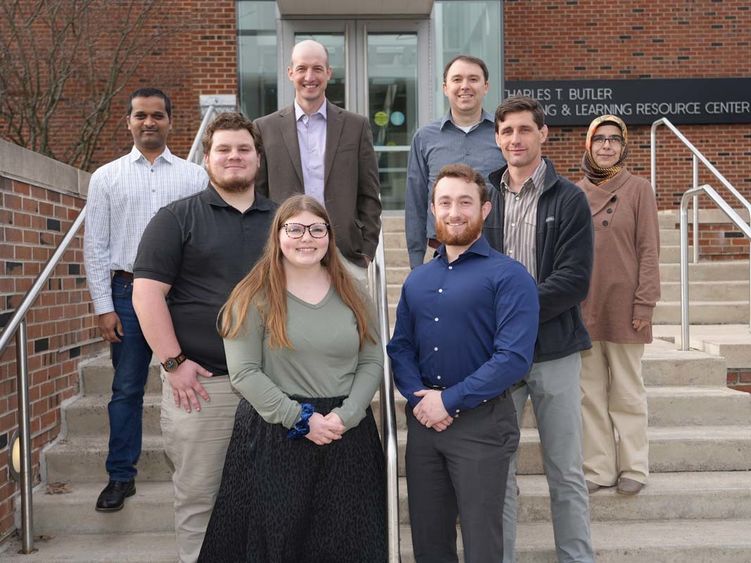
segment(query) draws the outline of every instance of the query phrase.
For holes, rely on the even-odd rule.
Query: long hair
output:
[[[287,287],[282,253],[279,241],[280,231],[288,220],[295,215],[307,211],[321,218],[323,222],[330,224],[330,219],[325,209],[317,200],[305,195],[296,195],[283,202],[275,214],[263,254],[252,270],[237,284],[220,312],[219,334],[224,338],[236,338],[241,331],[250,306],[257,307],[269,336],[269,343],[272,348],[293,348],[287,333]],[[334,232],[330,229],[327,252],[321,262],[328,273],[335,290],[346,306],[350,308],[355,316],[361,347],[366,340],[376,342],[368,329],[368,310],[364,297],[354,281],[341,262],[336,249]]]

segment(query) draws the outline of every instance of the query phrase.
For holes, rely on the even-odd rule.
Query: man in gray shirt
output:
[[[445,116],[419,129],[413,138],[408,163],[405,209],[405,224],[410,266],[414,268],[423,263],[427,245],[438,247],[435,237],[434,219],[429,209],[429,195],[438,173],[445,165],[461,162],[479,171],[486,180],[489,174],[506,163],[496,143],[493,116],[483,110],[482,104],[489,87],[487,66],[483,60],[469,55],[458,55],[448,62],[443,71],[443,91],[449,102],[450,110]]]

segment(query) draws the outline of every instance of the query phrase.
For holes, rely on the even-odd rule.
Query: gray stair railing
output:
[[[386,465],[387,518],[388,542],[388,563],[399,563],[400,557],[398,471],[397,463],[398,455],[394,392],[394,387],[390,363],[386,348],[389,339],[390,329],[388,314],[388,304],[383,229],[379,234],[379,242],[373,262],[369,268],[369,285],[372,297],[377,307],[384,362],[383,376],[379,392],[382,439]]]
[[[699,194],[703,192],[713,201],[744,234],[751,241],[751,228],[740,216],[711,186],[705,184],[701,186],[691,188],[684,193],[681,199],[680,210],[680,255],[681,303],[681,350],[686,351],[690,348],[689,294],[688,234],[688,206],[690,198],[696,200]]]
[[[699,257],[699,211],[698,198],[702,192],[706,193],[745,234],[750,224],[743,220],[711,186],[707,185],[699,186],[699,162],[707,169],[747,212],[751,222],[751,204],[683,134],[666,118],[661,118],[652,123],[650,137],[650,146],[651,182],[653,190],[657,191],[656,151],[657,150],[656,137],[657,128],[662,125],[668,128],[679,141],[692,152],[692,188],[685,192],[681,200],[680,216],[681,220],[681,302],[682,334],[688,335],[688,286],[684,287],[683,282],[685,269],[686,285],[688,276],[688,235],[683,233],[683,222],[687,220],[688,197],[692,199],[693,211],[692,223],[693,227],[693,262],[697,264]],[[751,253],[749,263],[749,323],[751,331]],[[688,350],[689,345],[687,337],[682,340],[682,350]],[[728,209],[734,212],[732,216],[728,213]],[[684,252],[684,241],[686,246]]]
[[[15,334],[16,338],[18,413],[18,422],[20,430],[20,458],[21,464],[20,481],[22,544],[22,553],[29,554],[34,551],[33,542],[32,464],[31,459],[31,450],[28,357],[27,326],[26,315],[46,285],[70,244],[83,224],[86,210],[85,205],[61,242],[29,290],[0,336],[0,356],[4,352]]]

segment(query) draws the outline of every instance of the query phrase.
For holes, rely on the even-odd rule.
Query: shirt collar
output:
[[[539,192],[543,191],[545,175],[547,165],[544,158],[543,158],[532,174],[524,183],[519,193],[520,193],[526,190],[530,180],[532,181],[532,185],[535,190]],[[509,181],[510,175],[508,167],[507,167],[502,176],[500,186],[504,192],[509,191]]]
[[[130,163],[137,162],[140,158],[147,162],[148,160],[138,149],[134,144],[128,156]],[[155,160],[155,162],[161,159],[170,164],[173,164],[174,160],[174,156],[171,152],[167,146],[165,146],[164,150]]]
[[[485,257],[489,256],[490,252],[490,245],[484,235],[481,235],[468,249],[459,256],[459,259],[468,254],[474,254]],[[441,244],[436,251],[436,255],[442,258],[445,258],[446,254],[445,244]]]
[[[320,107],[312,114],[320,114],[325,121],[327,118],[327,101],[325,98]],[[295,120],[299,121],[300,119],[305,113],[301,107],[295,99],[293,103],[295,112]]]
[[[484,121],[488,121],[492,124],[494,124],[494,117],[486,111],[484,109],[482,112],[480,121],[475,127]],[[446,124],[450,122],[456,127],[457,127],[453,122],[451,118],[451,111],[449,110],[442,119],[440,124],[440,128],[443,129]]]
[[[214,186],[210,182],[207,187],[200,195],[204,202],[215,207],[231,207],[219,194]],[[254,201],[250,208],[246,211],[255,210],[268,211],[273,210],[272,201],[260,194],[256,190]]]

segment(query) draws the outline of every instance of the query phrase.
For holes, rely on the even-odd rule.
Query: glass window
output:
[[[404,209],[404,187],[406,183],[406,164],[411,139],[418,125],[417,112],[417,33],[368,33],[367,41],[368,114],[373,132],[374,144],[378,156],[382,202],[384,209]]]
[[[276,1],[255,1],[239,0],[237,4],[238,24],[238,56],[240,109],[252,120],[277,110],[277,68],[278,62],[276,32]]]
[[[468,0],[447,0],[434,2],[434,16],[436,53],[435,51],[437,84],[436,97],[436,118],[448,112],[448,103],[442,91],[442,74],[445,64],[455,56],[461,54],[468,54],[483,59],[488,67],[490,88],[484,103],[486,110],[492,114],[502,98],[502,40],[503,36],[501,2],[497,0],[482,1]]]

